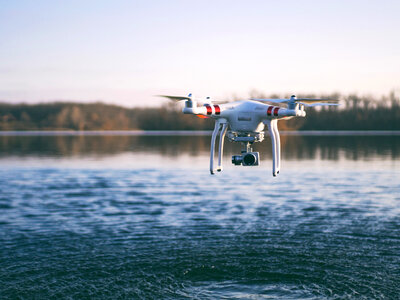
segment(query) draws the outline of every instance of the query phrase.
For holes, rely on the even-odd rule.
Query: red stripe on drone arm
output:
[[[278,116],[278,112],[280,108],[278,107],[275,108],[273,114],[274,112],[274,116]]]
[[[221,113],[219,105],[214,105],[215,113],[216,115],[220,115],[220,111]]]
[[[207,115],[211,115],[212,113],[212,107],[210,105],[206,105],[207,113]]]
[[[274,106],[269,106],[267,110],[267,115],[270,116],[271,116],[272,111],[273,107]]]

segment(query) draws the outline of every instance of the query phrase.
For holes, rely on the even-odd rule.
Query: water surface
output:
[[[1,136],[0,142],[0,293],[2,298],[119,298],[142,299],[344,299],[397,298],[400,290],[400,136],[289,136],[283,137],[283,160],[281,174],[275,178],[271,175],[271,153],[269,140],[255,147],[261,154],[261,167],[237,167],[230,165],[230,156],[240,150],[236,145],[226,143],[225,170],[213,177],[208,172],[209,136]]]

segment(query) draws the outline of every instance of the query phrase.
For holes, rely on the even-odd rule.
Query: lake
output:
[[[272,177],[270,139],[254,145],[254,150],[260,152],[261,163],[259,167],[232,166],[229,157],[240,152],[240,146],[225,141],[224,171],[213,176],[208,171],[210,137],[206,131],[195,136],[190,133],[171,135],[116,132],[91,134],[2,134],[0,140],[0,298],[46,298],[213,299],[399,299],[400,289],[400,134],[334,134],[282,135],[282,167],[279,177]]]

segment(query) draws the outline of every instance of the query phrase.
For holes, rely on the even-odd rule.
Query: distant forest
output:
[[[132,130],[213,130],[214,123],[212,119],[201,119],[191,115],[185,115],[181,113],[181,107],[175,103],[169,102],[159,108],[129,108],[101,103],[92,103],[88,104],[67,102],[60,102],[37,104],[11,104],[2,102],[0,106],[0,130]],[[321,97],[335,99],[340,99],[341,106],[337,107],[332,106],[328,107],[306,108],[307,118],[296,118],[291,120],[279,122],[279,128],[283,130],[400,130],[400,98],[395,96],[393,91],[388,96],[384,96],[378,99],[371,96],[363,97],[352,95],[343,96],[339,94],[323,95],[298,95],[298,97]],[[275,98],[281,95],[265,95],[253,93],[251,97],[262,97]]]

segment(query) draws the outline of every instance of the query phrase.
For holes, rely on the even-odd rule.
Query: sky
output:
[[[340,92],[345,94],[354,93],[361,95],[386,95],[393,89],[400,89],[400,1],[349,1],[275,1],[259,0],[237,1],[233,0],[195,1],[186,0],[150,1],[56,1],[52,0],[16,1],[0,0],[0,101],[33,103],[59,100],[68,101],[101,101],[128,106],[157,106],[164,100],[153,96],[161,94],[184,95],[192,93],[200,97],[210,96],[221,100],[236,97],[248,97],[252,90],[267,94],[325,93]]]

